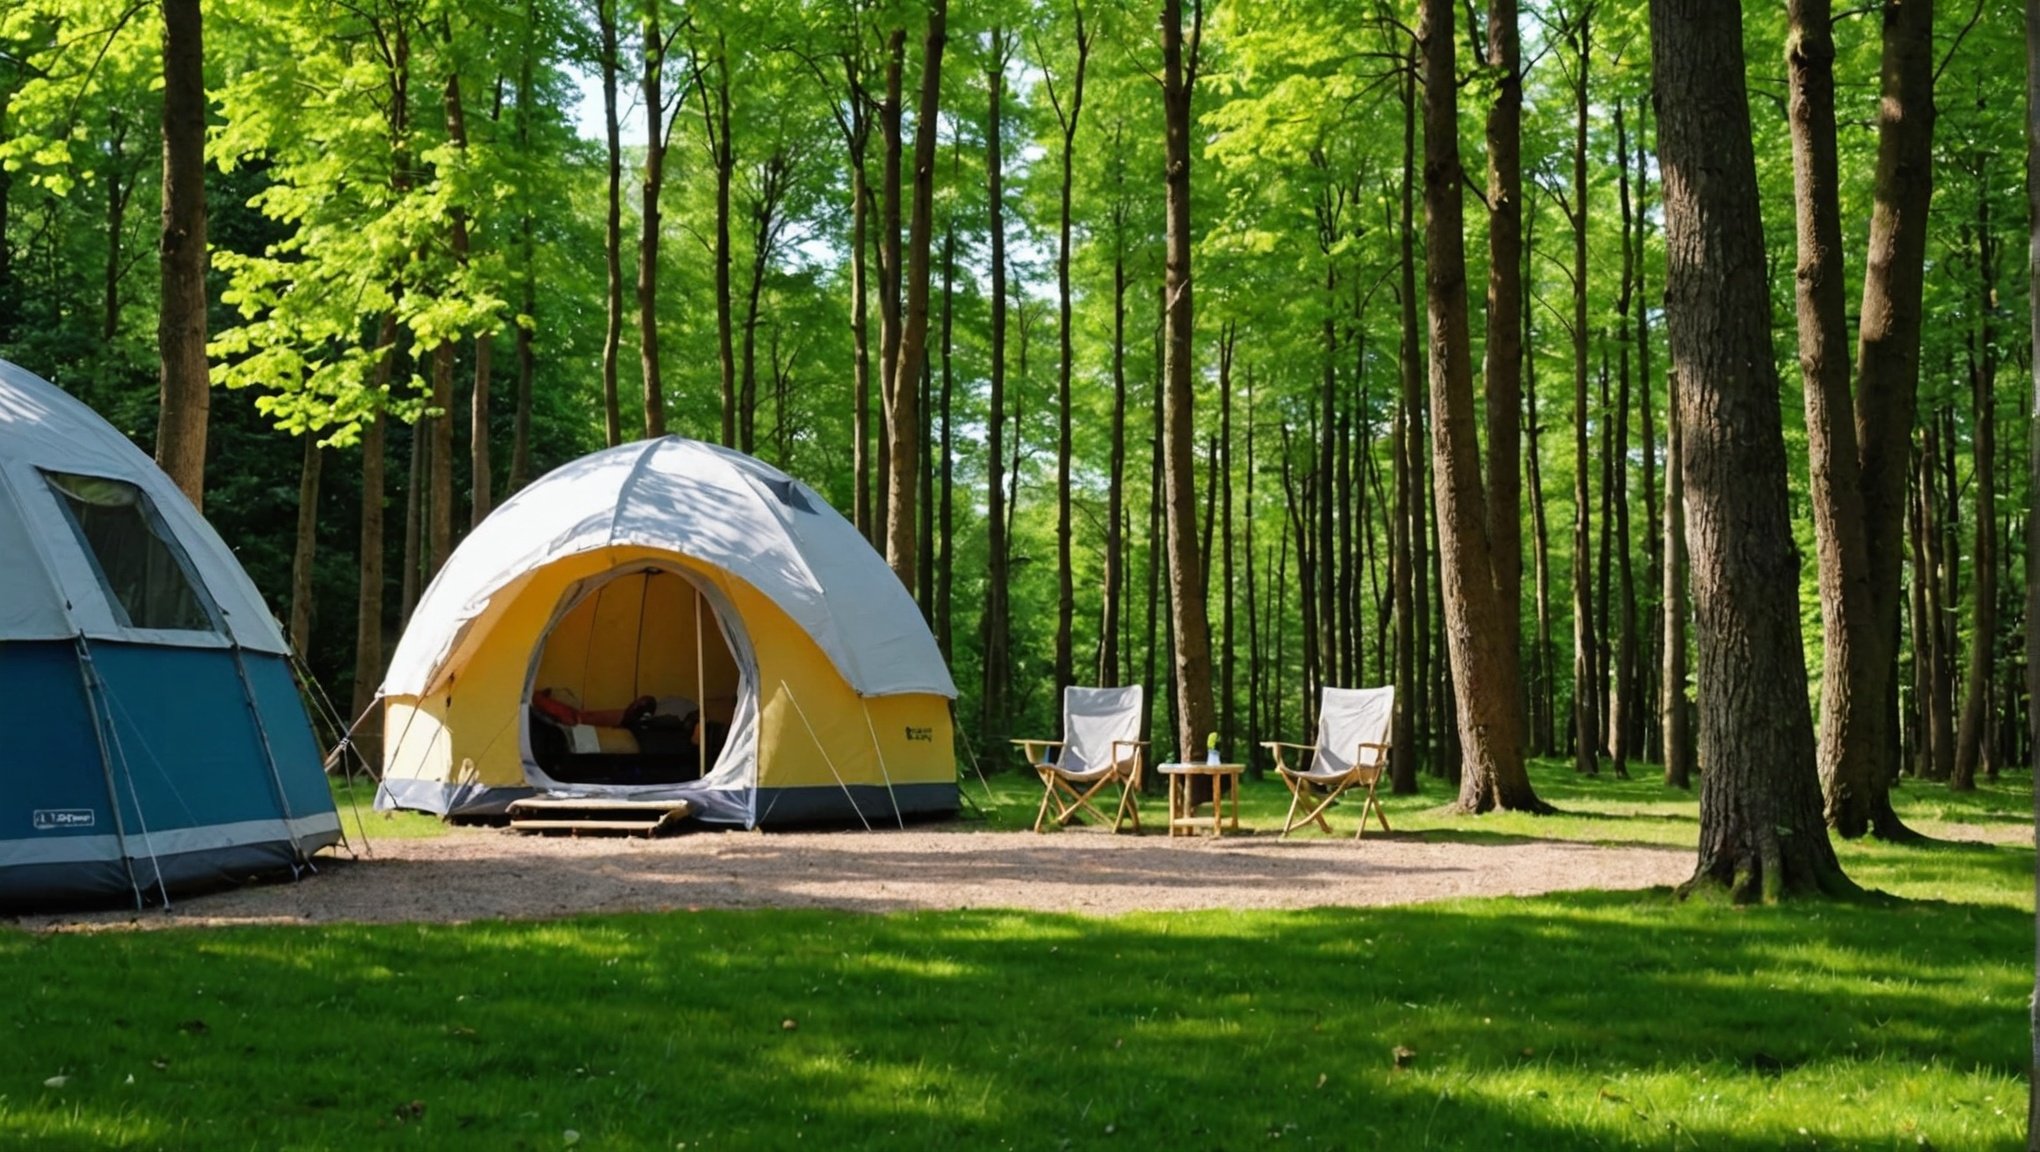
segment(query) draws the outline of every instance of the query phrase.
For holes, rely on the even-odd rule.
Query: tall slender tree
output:
[[[1057,693],[1073,682],[1073,627],[1075,603],[1072,551],[1072,381],[1074,365],[1071,279],[1072,209],[1076,136],[1082,111],[1085,79],[1092,39],[1086,29],[1082,3],[1073,3],[1075,61],[1066,88],[1059,88],[1043,52],[1036,53],[1042,57],[1043,81],[1062,136],[1061,169],[1056,261],[1058,298],[1057,515],[1057,548],[1058,582],[1054,672]]]
[[[204,188],[206,108],[201,0],[163,0],[162,226],[160,232],[161,301],[157,343],[160,360],[156,461],[197,508],[203,507],[210,382],[206,354],[206,317],[207,221]]]
[[[1164,359],[1159,406],[1163,423],[1161,447],[1168,560],[1167,565],[1178,748],[1186,756],[1214,726],[1206,584],[1196,545],[1192,341],[1191,106],[1199,68],[1204,16],[1203,0],[1190,0],[1189,27],[1186,34],[1182,0],[1164,0],[1161,19],[1163,105],[1165,129],[1165,199],[1166,247]]]
[[[1508,635],[1500,575],[1488,534],[1489,522],[1481,480],[1472,377],[1463,230],[1462,169],[1458,146],[1453,3],[1449,0],[1423,0],[1417,34],[1424,64],[1426,292],[1430,345],[1430,386],[1433,414],[1432,457],[1444,615],[1463,763],[1457,809],[1471,813],[1499,809],[1548,811],[1532,789],[1523,760],[1520,671],[1515,646],[1491,638]]]
[[[665,70],[671,38],[662,28],[661,8],[665,0],[646,0],[641,34],[643,51],[642,93],[646,126],[646,150],[641,191],[639,263],[637,281],[641,375],[645,413],[644,426],[647,439],[666,435],[658,317],[658,272],[662,214],[661,203],[670,130],[666,122]]]
[[[913,199],[905,283],[905,304],[897,362],[889,391],[886,432],[889,448],[886,548],[886,560],[909,590],[916,589],[916,488],[919,477],[920,426],[916,390],[923,370],[928,319],[929,274],[935,163],[938,132],[941,63],[946,42],[947,0],[931,0],[923,43],[919,99],[916,106]]]
[[[1524,350],[1522,265],[1524,252],[1521,167],[1522,69],[1517,0],[1490,0],[1487,17],[1487,64],[1495,73],[1496,91],[1486,119],[1489,254],[1484,398],[1487,433],[1486,480],[1486,528],[1499,604],[1501,635],[1516,652],[1520,685],[1522,570],[1521,423]],[[1526,747],[1526,725],[1511,737],[1519,748]]]
[[[622,153],[617,93],[621,64],[617,6],[621,0],[594,0],[599,33],[606,151],[607,192],[605,222],[606,316],[602,356],[602,385],[606,443],[612,447],[623,442],[618,377],[618,364],[623,315],[621,253],[621,181]]]

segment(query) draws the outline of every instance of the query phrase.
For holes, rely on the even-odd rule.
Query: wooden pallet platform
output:
[[[592,797],[534,797],[513,802],[508,809],[511,829],[524,833],[555,834],[637,835],[649,838],[670,830],[694,811],[690,802],[683,800],[649,801]]]

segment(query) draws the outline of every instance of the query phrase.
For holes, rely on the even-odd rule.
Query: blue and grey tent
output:
[[[0,706],[7,718],[0,735],[0,905],[17,906],[131,897],[139,903],[187,888],[297,867],[341,836],[317,745],[291,673],[288,647],[253,584],[220,538],[161,470],[112,426],[58,387],[0,360]]]

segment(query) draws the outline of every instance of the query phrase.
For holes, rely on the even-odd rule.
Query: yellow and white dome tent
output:
[[[667,436],[596,452],[547,474],[499,507],[460,545],[425,592],[393,656],[384,684],[384,773],[376,805],[458,816],[497,816],[518,798],[542,794],[687,801],[702,820],[743,825],[949,812],[958,806],[950,707],[957,690],[917,605],[869,543],[809,487],[753,457],[699,441]]]

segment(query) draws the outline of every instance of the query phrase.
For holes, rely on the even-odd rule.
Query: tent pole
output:
[[[243,649],[237,641],[231,644],[239,682],[260,742],[285,825],[296,859],[293,866],[294,877],[300,866],[316,871],[309,855],[304,849],[260,707],[247,673]]]
[[[142,839],[148,850],[158,889],[163,899],[163,906],[166,911],[170,909],[171,903],[152,836],[147,825],[146,814],[134,782],[132,766],[121,743],[117,726],[114,722],[112,709],[119,706],[104,681],[98,674],[94,663],[91,675],[108,707],[107,718],[113,755],[120,760],[129,790],[129,795],[135,806]],[[155,760],[154,754],[143,740],[143,751]]]
[[[840,775],[826,749],[815,732],[810,721],[794,696],[789,684],[782,679],[782,689],[802,720],[817,748],[852,808],[858,816],[866,831],[870,831],[871,827],[855,798]]]
[[[134,858],[128,847],[126,831],[120,810],[120,801],[107,740],[107,730],[112,721],[110,709],[105,707],[103,691],[95,691],[96,676],[86,641],[82,635],[74,637],[81,679],[88,707],[92,715],[95,738],[98,744],[116,838],[124,867],[128,876],[138,912],[146,906],[134,869]],[[158,886],[162,887],[160,872],[158,867]]]
[[[873,740],[874,750],[888,794],[894,808],[896,820],[900,828],[904,831],[904,819],[886,765],[881,745],[875,730],[875,724],[871,715],[867,698],[860,696],[860,705],[867,721],[867,727]]]
[[[700,777],[705,777],[708,773],[706,728],[708,721],[706,710],[707,700],[705,678],[702,597],[699,587],[689,580],[689,587],[693,591],[695,623],[696,655],[696,692],[697,714],[695,736]]]

